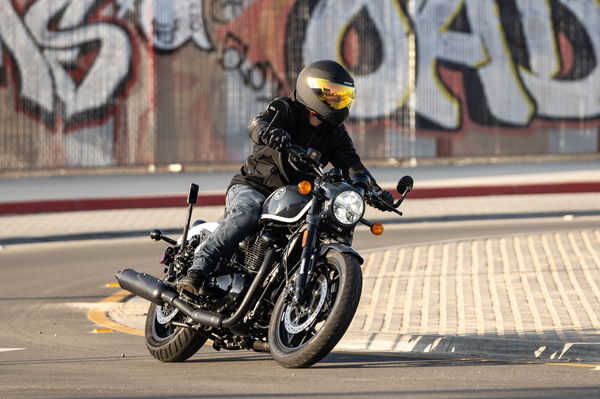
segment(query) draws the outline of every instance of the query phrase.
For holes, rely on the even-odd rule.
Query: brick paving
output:
[[[497,338],[555,340],[574,342],[600,342],[600,229],[552,233],[519,235],[393,248],[368,253],[363,270],[364,287],[359,309],[349,330],[353,332],[366,333],[373,332],[426,335],[483,336]]]

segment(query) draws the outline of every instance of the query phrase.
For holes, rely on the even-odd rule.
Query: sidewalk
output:
[[[359,308],[352,324],[337,349],[410,352],[525,360],[568,360],[600,363],[600,168],[597,162],[565,164],[456,166],[416,168],[412,170],[384,169],[373,172],[388,187],[404,173],[415,177],[415,190],[401,207],[406,216],[396,219],[398,223],[432,222],[471,219],[486,220],[531,216],[538,217],[562,217],[565,221],[582,216],[598,218],[598,227],[583,230],[570,228],[555,232],[460,240],[406,246],[401,244],[388,248],[363,252],[366,261],[363,266],[364,286]],[[56,208],[44,213],[9,214],[0,210],[0,247],[43,241],[147,235],[150,229],[158,227],[172,234],[180,232],[185,218],[185,192],[191,180],[201,184],[201,196],[220,195],[230,179],[221,174],[200,175],[113,176],[11,180],[0,178],[0,209],[6,210],[6,204],[34,200],[39,201],[108,200],[135,197],[142,201],[140,209],[100,209],[59,213]],[[113,321],[142,332],[147,302],[134,298],[102,308]],[[195,207],[194,219],[216,220],[222,211],[222,206]],[[156,200],[168,196],[178,199],[177,207]],[[370,209],[365,217],[381,220],[382,213]],[[528,195],[490,195],[500,193]]]
[[[167,174],[71,176],[20,179],[0,178],[0,215],[48,212],[86,211],[90,210],[147,208],[184,206],[187,191],[192,182],[200,186],[199,206],[219,206],[224,204],[224,193],[235,171],[206,173],[190,172]],[[415,179],[415,187],[411,199],[516,194],[600,192],[600,161],[570,161],[563,162],[436,166],[372,168],[371,171],[381,186],[393,190],[401,176],[408,174]]]

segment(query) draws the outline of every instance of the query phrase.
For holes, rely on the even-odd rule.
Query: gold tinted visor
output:
[[[351,86],[341,84],[333,83],[326,79],[309,77],[307,80],[308,85],[316,96],[323,102],[335,110],[339,110],[346,107],[351,108],[355,98],[355,88]]]

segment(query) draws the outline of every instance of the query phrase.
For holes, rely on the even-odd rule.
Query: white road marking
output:
[[[15,351],[24,350],[27,348],[0,348],[0,352],[4,352]]]

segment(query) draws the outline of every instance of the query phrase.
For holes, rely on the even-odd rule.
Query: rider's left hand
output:
[[[388,190],[380,189],[375,191],[378,197],[391,206],[393,206],[394,202],[394,198],[392,194]],[[375,203],[374,206],[378,209],[379,209],[383,211],[388,210],[388,209],[383,206],[379,204]]]

